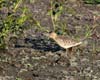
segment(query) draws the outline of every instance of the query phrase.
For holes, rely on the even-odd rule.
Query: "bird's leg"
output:
[[[63,53],[65,53],[60,55],[64,56],[68,58],[69,57],[70,59],[73,53],[73,48],[72,47],[68,49],[65,49]]]
[[[74,52],[72,51],[74,51],[72,47],[70,48],[68,48],[67,55],[70,59],[72,57]]]
[[[73,48],[71,47],[72,48],[68,48],[68,55],[70,58],[73,54]]]
[[[68,49],[65,49],[63,53],[65,54],[61,54],[65,57],[68,58],[69,57],[69,53]]]
[[[66,55],[67,58],[68,56],[68,50],[66,48],[65,54],[66,52],[65,56]]]
[[[69,51],[70,54],[73,50],[73,49],[72,47],[68,49]]]

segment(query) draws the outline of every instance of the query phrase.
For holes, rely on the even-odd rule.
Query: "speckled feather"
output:
[[[66,49],[76,46],[81,44],[83,42],[78,42],[70,38],[68,38],[64,36],[57,35],[57,34],[53,32],[53,33],[50,34],[50,38],[52,38],[55,42],[56,40],[57,44]]]

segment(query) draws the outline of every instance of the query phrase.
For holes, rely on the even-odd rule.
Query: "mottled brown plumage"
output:
[[[80,45],[82,42],[78,42],[70,38],[65,37],[60,35],[58,35],[54,32],[53,32],[49,34],[50,39],[51,38],[56,42],[57,42],[58,45],[66,49],[76,46]]]

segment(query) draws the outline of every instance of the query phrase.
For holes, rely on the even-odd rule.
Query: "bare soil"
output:
[[[0,50],[0,80],[100,80],[100,5],[94,5],[86,4],[79,2],[76,0],[70,0],[63,2],[64,3],[63,8],[64,6],[64,11],[62,14],[60,18],[60,21],[64,22],[67,24],[67,28],[69,32],[75,36],[76,35],[78,35],[84,37],[85,27],[83,26],[88,25],[91,27],[96,26],[96,29],[91,37],[92,38],[87,39],[88,43],[87,45],[83,46],[79,46],[75,47],[74,53],[72,57],[70,58],[65,55],[67,55],[64,49],[57,45],[53,40],[49,39],[45,36],[40,33],[42,32],[34,32],[34,27],[25,31],[22,35],[22,36],[13,41],[13,39],[10,39],[8,43],[9,43],[9,46],[7,50]],[[41,25],[46,27],[48,29],[52,30],[52,23],[50,18],[51,17],[47,15],[48,9],[50,9],[50,1],[48,0],[37,0],[36,2],[30,3],[27,2],[25,3],[27,7],[31,10],[33,17],[40,21]],[[96,20],[94,20],[94,16],[96,16]],[[99,15],[99,16],[97,15],[98,13]]]

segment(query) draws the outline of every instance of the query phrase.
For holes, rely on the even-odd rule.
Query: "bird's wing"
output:
[[[79,45],[80,44],[82,43],[80,42],[78,42],[72,39],[66,37],[60,36],[58,36],[55,41],[61,46],[64,48],[68,48]]]

